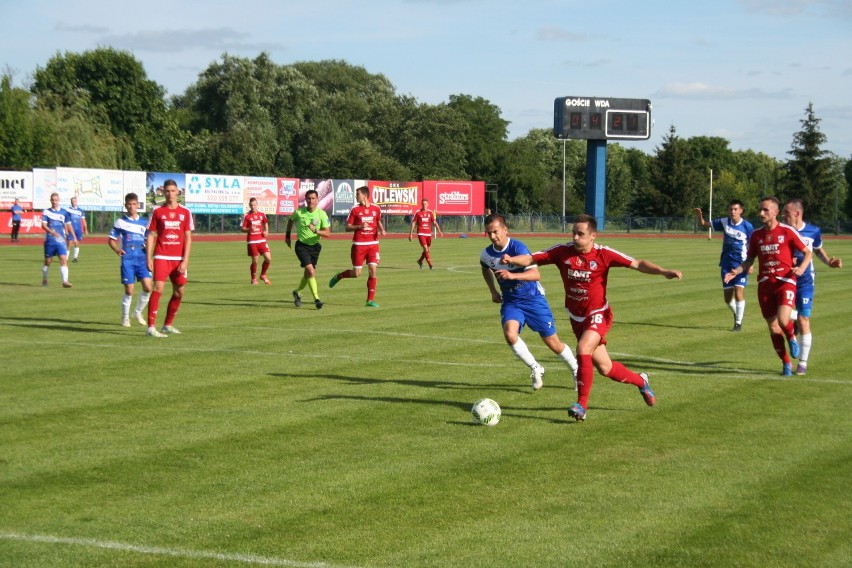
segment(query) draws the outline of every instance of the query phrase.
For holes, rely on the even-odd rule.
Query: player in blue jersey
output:
[[[745,261],[750,237],[753,231],[753,225],[742,217],[744,209],[743,203],[739,200],[734,199],[728,203],[728,217],[720,217],[709,222],[704,219],[701,207],[695,209],[698,222],[704,228],[712,228],[723,233],[722,251],[719,264],[721,273],[724,300],[734,315],[734,324],[731,330],[737,332],[741,331],[745,305],[744,289],[748,282],[748,275],[752,272],[751,268],[746,272],[739,275],[729,283],[725,283],[724,279],[726,273],[739,266]]]
[[[812,335],[810,321],[814,296],[815,270],[812,262],[797,280],[796,301],[796,312],[793,316],[797,322],[798,331],[801,335],[800,343],[801,349],[796,374],[805,375],[807,371],[808,359],[812,344]],[[831,257],[824,251],[820,228],[803,220],[804,207],[802,199],[792,199],[785,204],[782,214],[784,221],[799,233],[814,256],[831,268],[842,268],[842,262],[840,258]],[[796,250],[794,257],[796,263],[800,264],[804,255]]]
[[[78,208],[77,204],[78,202],[76,197],[71,197],[71,207],[65,209],[71,215],[71,226],[76,239],[74,246],[73,258],[72,262],[76,263],[79,255],[80,246],[79,246],[83,239],[84,234],[88,234],[88,230],[85,213],[83,210]]]
[[[520,336],[521,331],[525,325],[540,335],[544,343],[565,362],[572,372],[576,391],[577,361],[569,347],[562,342],[557,335],[554,317],[545,297],[543,288],[540,283],[540,274],[536,265],[525,267],[502,264],[501,260],[505,255],[514,256],[531,254],[525,244],[508,236],[508,230],[503,216],[495,214],[485,218],[485,233],[492,243],[481,252],[480,261],[482,275],[491,293],[493,303],[501,303],[501,320],[505,339],[514,354],[530,368],[532,388],[538,391],[543,385],[544,369],[536,360]]]
[[[121,279],[125,291],[121,304],[121,326],[130,327],[130,310],[136,281],[141,282],[143,290],[140,294],[133,315],[134,319],[142,326],[147,326],[147,320],[142,314],[143,309],[147,306],[152,290],[152,274],[147,265],[146,243],[148,234],[148,220],[138,215],[139,201],[136,193],[128,193],[125,197],[125,207],[127,214],[116,220],[108,238],[108,245],[121,259]]]
[[[69,273],[67,262],[68,255],[67,240],[76,243],[76,238],[72,230],[70,214],[64,209],[59,206],[59,193],[52,193],[50,197],[51,207],[42,211],[42,228],[45,232],[43,276],[42,286],[46,287],[48,283],[48,272],[54,256],[58,256],[60,261],[60,273],[62,280],[62,287],[67,288],[73,287],[68,279]]]

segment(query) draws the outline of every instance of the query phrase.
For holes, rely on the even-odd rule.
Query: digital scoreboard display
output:
[[[648,140],[651,134],[651,102],[646,99],[633,99],[571,96],[556,98],[554,104],[554,135],[561,139],[612,140]]]

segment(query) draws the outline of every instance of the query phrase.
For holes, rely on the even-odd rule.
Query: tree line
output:
[[[500,108],[483,98],[462,94],[450,94],[447,102],[431,105],[399,93],[386,77],[339,60],[275,64],[265,52],[252,59],[225,54],[206,68],[183,94],[167,97],[165,89],[147,76],[143,65],[131,53],[106,47],[80,53],[57,54],[35,70],[30,88],[14,86],[11,71],[0,77],[0,168],[21,170],[60,166],[133,170],[219,173],[236,175],[408,180],[439,179],[473,179],[498,187],[493,208],[504,213],[561,213],[563,196],[563,150],[565,157],[565,197],[568,214],[582,212],[585,204],[586,141],[555,139],[550,129],[534,129],[511,142]],[[732,198],[753,205],[762,195],[803,198],[810,218],[826,221],[852,218],[852,161],[821,149],[827,140],[819,129],[820,120],[809,103],[799,132],[793,133],[789,158],[783,162],[758,151],[732,151],[726,138],[706,136],[681,138],[673,124],[651,154],[614,143],[607,144],[607,216],[689,216],[694,207],[706,207],[711,169],[713,178],[714,211],[722,211]]]

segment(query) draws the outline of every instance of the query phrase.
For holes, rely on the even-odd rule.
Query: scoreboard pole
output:
[[[603,231],[605,227],[606,177],[606,160],[607,140],[588,140],[587,141],[586,172],[586,192],[585,213],[596,217],[599,231]]]

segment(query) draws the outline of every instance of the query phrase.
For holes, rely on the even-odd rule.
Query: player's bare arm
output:
[[[695,208],[694,211],[695,211],[697,220],[700,226],[704,228],[710,228],[712,224],[705,220],[703,216],[703,212],[701,208]]]
[[[502,296],[500,292],[495,283],[493,272],[489,267],[481,266],[482,275],[488,287],[492,297],[492,301],[495,303],[502,303]]]
[[[512,257],[507,254],[504,254],[500,261],[502,265],[503,264],[512,264],[523,267],[527,267],[530,266],[534,263],[532,255],[520,255]]]
[[[799,264],[793,267],[792,272],[797,276],[801,276],[805,271],[812,261],[813,255],[812,251],[809,249],[804,249],[804,256]]]
[[[178,268],[178,272],[185,274],[187,271],[189,262],[192,240],[191,235],[191,231],[185,231],[185,241],[183,255],[180,264]]]
[[[629,267],[645,274],[656,275],[661,275],[668,279],[673,279],[682,280],[682,273],[677,270],[672,270],[664,268],[649,261],[639,259],[632,262]]]
[[[839,258],[831,256],[831,257],[825,252],[824,248],[820,247],[820,248],[814,250],[813,252],[823,263],[832,268],[842,268],[842,260]]]
[[[724,275],[724,282],[728,283],[739,275],[746,271],[750,274],[752,270],[753,265],[755,258],[753,257],[749,257],[739,266],[732,269]]]
[[[532,267],[520,272],[511,272],[507,270],[496,270],[494,273],[498,280],[509,280],[532,281],[540,281],[540,273],[537,267]]]

